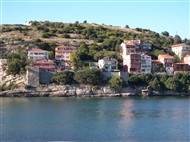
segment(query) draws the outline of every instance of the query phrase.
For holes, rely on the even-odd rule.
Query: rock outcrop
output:
[[[0,97],[108,97],[127,96],[143,96],[142,90],[143,92],[144,87],[133,88],[131,87],[127,87],[120,89],[116,89],[109,87],[103,87],[94,89],[93,87],[89,86],[83,86],[77,85],[73,84],[75,85],[47,85],[41,86],[34,88],[25,89],[23,88],[19,88],[12,90],[0,92]],[[184,95],[190,96],[190,92],[188,93],[179,93],[172,91],[159,92],[151,90],[152,91],[147,94],[150,96],[167,96],[172,95],[170,96],[176,95],[180,96],[182,95],[186,96]]]

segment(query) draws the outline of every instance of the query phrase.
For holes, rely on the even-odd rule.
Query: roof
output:
[[[58,48],[71,48],[76,49],[76,47],[74,46],[69,46],[62,45],[55,47]]]
[[[172,58],[173,60],[173,57],[167,54],[161,54],[158,56],[162,56],[164,58]]]
[[[65,52],[70,53],[76,51],[74,50],[57,50],[54,52]]]
[[[183,46],[185,44],[183,43],[179,44],[176,44],[171,46],[172,48],[175,47]]]
[[[137,46],[135,44],[131,43],[125,43],[127,47],[128,46]]]
[[[181,62],[183,63],[174,63],[176,64],[180,64],[185,65],[183,64],[187,65],[189,64],[185,63]]]
[[[43,52],[41,53],[45,52],[49,52],[47,50],[37,49],[33,49],[28,52]]]
[[[38,60],[40,61],[36,61],[35,64],[56,64],[51,60]]]

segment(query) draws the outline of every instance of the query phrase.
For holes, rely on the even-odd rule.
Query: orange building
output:
[[[74,52],[75,50],[76,52],[76,47],[72,46],[68,46],[60,45],[62,46],[57,46],[55,49],[55,58],[56,60],[69,61],[70,59],[70,54]]]

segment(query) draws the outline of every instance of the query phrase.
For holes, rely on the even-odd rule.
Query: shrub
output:
[[[63,85],[61,84],[69,84],[73,82],[75,80],[73,79],[74,73],[70,71],[66,71],[62,72],[58,72],[53,78],[52,76],[51,83],[59,84]]]
[[[87,84],[96,85],[102,82],[102,74],[100,70],[101,69],[83,69],[85,70],[81,70],[75,73],[74,78],[79,84]]]
[[[120,88],[124,87],[125,83],[123,79],[119,76],[112,76],[110,80],[109,78],[108,84],[112,87],[116,88]]]

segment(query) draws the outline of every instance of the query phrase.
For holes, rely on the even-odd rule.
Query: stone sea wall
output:
[[[178,93],[173,91],[169,91],[161,92],[153,91],[150,89],[149,89],[142,87],[136,87],[134,88],[128,87],[120,89],[116,89],[109,87],[105,87],[97,88],[89,86],[71,85],[55,85],[57,86],[51,85],[44,85],[46,86],[41,86],[34,88],[25,89],[23,88],[19,88],[12,90],[0,92],[0,97],[107,97],[126,96],[175,96],[190,96],[190,92],[188,93]]]

